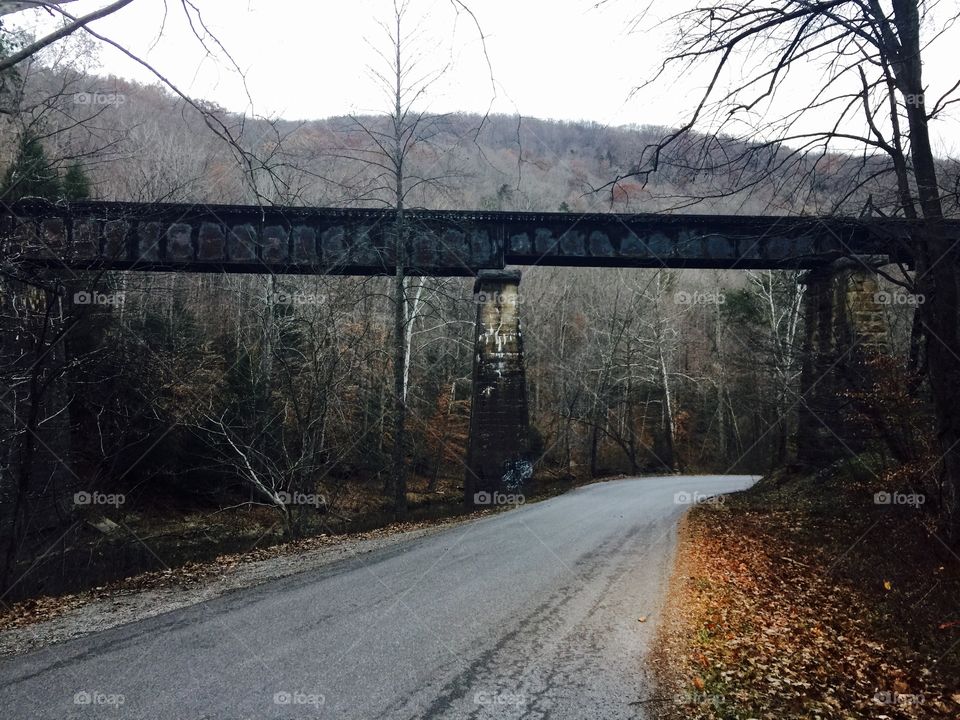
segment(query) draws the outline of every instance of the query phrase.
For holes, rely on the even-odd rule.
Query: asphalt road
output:
[[[210,601],[0,662],[0,716],[14,720],[30,718],[256,719],[279,718],[642,718],[650,704],[629,704],[652,696],[651,678],[643,660],[653,635],[673,557],[677,519],[688,505],[676,501],[676,493],[722,493],[747,487],[753,479],[743,476],[626,479],[587,486],[548,501],[534,503],[309,572],[231,593]]]

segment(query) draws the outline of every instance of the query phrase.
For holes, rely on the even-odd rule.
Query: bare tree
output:
[[[411,237],[419,231],[407,214],[411,196],[429,191],[443,195],[446,183],[463,175],[456,165],[456,145],[441,147],[433,141],[449,129],[449,116],[430,113],[426,106],[431,88],[450,69],[448,64],[428,69],[421,67],[428,51],[413,18],[409,0],[394,0],[389,21],[379,23],[384,35],[384,51],[375,43],[370,44],[381,61],[379,66],[369,68],[370,75],[383,91],[390,104],[388,112],[378,120],[351,116],[352,127],[366,139],[369,147],[332,152],[334,158],[361,162],[373,170],[363,187],[359,197],[390,207],[395,212],[387,234],[394,265],[392,296],[393,308],[393,425],[391,479],[395,518],[403,521],[407,513],[406,435],[413,327],[422,306],[422,295],[427,282],[423,277],[407,277],[414,264],[407,254]],[[456,11],[470,12],[463,3],[453,2]]]
[[[909,245],[915,260],[916,277],[900,279],[927,297],[918,317],[926,343],[927,365],[943,458],[943,506],[952,538],[960,542],[960,385],[960,265],[954,245],[943,224],[945,201],[957,190],[944,184],[930,137],[930,123],[945,117],[959,99],[960,80],[945,83],[938,98],[930,96],[923,74],[923,56],[928,43],[944,38],[960,14],[942,3],[907,0],[768,0],[762,2],[704,3],[671,18],[676,31],[670,51],[651,83],[675,69],[692,72],[706,66],[708,81],[687,121],[646,148],[635,164],[607,187],[615,187],[628,176],[648,181],[655,172],[686,176],[707,173],[715,180],[710,191],[672,198],[677,207],[713,198],[756,193],[770,186],[797,199],[788,210],[846,211],[866,205],[870,211],[920,220]],[[818,71],[821,82],[811,89],[802,69]],[[824,186],[824,174],[839,178],[834,186]],[[852,145],[861,148],[855,156],[846,152]]]

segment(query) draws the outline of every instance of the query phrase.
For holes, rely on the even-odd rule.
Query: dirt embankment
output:
[[[874,503],[877,479],[867,474],[857,477],[766,479],[749,491],[694,508],[681,526],[677,562],[653,658],[659,689],[648,710],[653,717],[729,719],[890,718],[960,718],[960,559],[941,541],[924,512],[915,506]]]

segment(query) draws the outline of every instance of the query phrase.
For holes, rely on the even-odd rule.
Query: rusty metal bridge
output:
[[[439,276],[473,276],[479,271],[514,265],[674,268],[798,269],[822,266],[844,255],[878,256],[909,264],[913,224],[907,220],[805,217],[662,214],[596,214],[410,210],[405,213],[405,265],[412,274]],[[1,257],[49,268],[246,273],[367,275],[394,273],[396,213],[391,210],[101,202],[58,204],[29,199],[0,208]],[[960,238],[960,222],[951,223]]]
[[[391,210],[90,202],[59,204],[30,199],[0,207],[0,265],[13,275],[32,268],[59,277],[62,271],[158,271],[287,274],[385,275],[395,273],[397,237],[403,238],[403,266],[412,275],[475,276],[476,317],[473,395],[465,491],[468,505],[482,494],[520,488],[532,477],[522,337],[517,303],[520,274],[513,266],[762,269],[808,269],[804,306],[807,358],[800,384],[805,403],[800,412],[799,453],[809,455],[854,447],[859,438],[846,436],[836,403],[848,378],[840,378],[838,348],[882,336],[883,316],[873,299],[877,286],[870,264],[891,261],[912,264],[911,240],[919,226],[906,220],[763,216],[538,213],[410,210],[401,224]],[[960,222],[948,221],[946,230],[960,240]],[[848,256],[869,257],[871,263],[840,261]],[[826,427],[820,417],[828,417],[836,427]]]

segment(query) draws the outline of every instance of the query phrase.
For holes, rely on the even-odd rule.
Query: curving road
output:
[[[629,703],[652,696],[651,678],[644,665],[673,557],[676,523],[686,506],[676,493],[723,493],[748,487],[754,479],[746,476],[689,476],[622,480],[589,485],[553,499],[459,525],[370,554],[228,594],[217,599],[0,662],[0,715],[11,718],[223,719],[256,718],[551,718],[643,718],[643,706]]]

